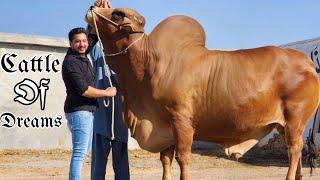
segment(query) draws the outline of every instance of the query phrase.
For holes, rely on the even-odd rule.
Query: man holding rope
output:
[[[115,174],[115,180],[126,180],[130,179],[129,171],[128,152],[128,129],[122,120],[122,106],[121,95],[118,90],[116,95],[113,99],[98,98],[99,107],[94,116],[92,154],[91,177],[92,180],[104,180],[105,176],[108,157],[110,151],[112,148],[113,167]],[[117,76],[108,66],[104,61],[104,54],[99,43],[95,43],[99,40],[96,35],[91,33],[89,37],[95,45],[91,51],[90,54],[93,60],[95,76],[95,86],[100,89],[104,89],[111,86],[118,86]],[[97,0],[94,6],[105,8],[112,8],[109,0]],[[93,32],[95,30],[93,26],[92,28]]]

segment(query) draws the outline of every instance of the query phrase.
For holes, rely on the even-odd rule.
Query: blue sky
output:
[[[169,16],[179,14],[187,15],[192,17],[199,21],[203,26],[207,35],[207,47],[211,49],[234,49],[249,48],[266,45],[279,45],[296,41],[320,37],[320,1],[312,0],[270,0],[266,1],[252,0],[196,0],[192,1],[188,0],[112,0],[113,7],[129,7],[136,10],[147,19],[146,32],[150,33],[152,30],[160,21]],[[1,19],[0,32],[5,32],[62,37],[66,37],[69,30],[74,27],[81,26],[86,26],[84,16],[89,6],[93,4],[94,0],[1,0],[0,5],[0,15]]]

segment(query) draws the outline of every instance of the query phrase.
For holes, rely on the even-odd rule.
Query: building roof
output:
[[[30,45],[34,45],[52,47],[56,47],[65,48],[69,47],[69,43],[67,39],[65,38],[50,37],[46,36],[30,35],[22,34],[8,33],[0,32],[0,43],[13,44]]]

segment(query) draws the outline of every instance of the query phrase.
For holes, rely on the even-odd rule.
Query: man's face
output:
[[[70,42],[70,46],[72,50],[80,54],[81,55],[85,55],[89,45],[88,42],[88,40],[86,34],[82,33],[78,34],[76,34],[73,36],[73,40]]]

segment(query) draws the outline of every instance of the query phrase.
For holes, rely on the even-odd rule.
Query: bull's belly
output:
[[[234,124],[234,126],[229,126],[229,129],[226,123],[222,123],[223,126],[219,125],[214,127],[208,128],[209,126],[197,128],[195,133],[194,140],[198,140],[212,142],[219,144],[224,150],[226,155],[229,157],[233,157],[237,159],[244,155],[244,154],[256,144],[264,137],[268,134],[278,125],[276,120],[274,124],[267,120],[265,124],[257,124],[251,125],[244,127],[239,127]]]
[[[223,109],[217,109],[213,106],[209,111],[209,113],[201,113],[204,114],[208,114],[205,116],[198,116],[197,124],[194,139],[197,140],[208,141],[217,143],[221,144],[230,143],[240,143],[246,140],[262,136],[261,134],[264,134],[278,125],[285,126],[285,121],[283,113],[282,104],[281,100],[270,103],[266,103],[261,106],[248,106],[244,105],[239,108],[232,108],[226,105]]]
[[[161,126],[152,122],[153,121],[145,120],[139,120],[137,123],[135,132],[133,138],[136,139],[140,147],[145,150],[156,153],[156,152],[160,152],[174,144],[174,139],[172,129],[165,126]]]
[[[197,129],[194,138],[194,140],[204,141],[213,142],[222,145],[226,147],[231,145],[238,144],[249,139],[255,139],[259,140],[268,134],[271,130],[275,128],[277,126],[275,124],[271,124],[266,126],[258,128],[254,130],[252,129],[244,131],[240,131],[236,129],[229,129],[229,131],[222,130],[218,129],[213,129],[210,131],[203,130],[201,129]]]
[[[248,119],[238,120],[230,120],[226,119],[222,120],[217,119],[213,119],[205,121],[200,121],[195,131],[194,140],[213,142],[226,146],[231,145],[238,144],[247,140],[251,139],[255,139],[259,140],[265,136],[273,129],[278,126],[284,126],[285,123],[281,115],[279,115],[272,118],[268,118],[257,121]]]

